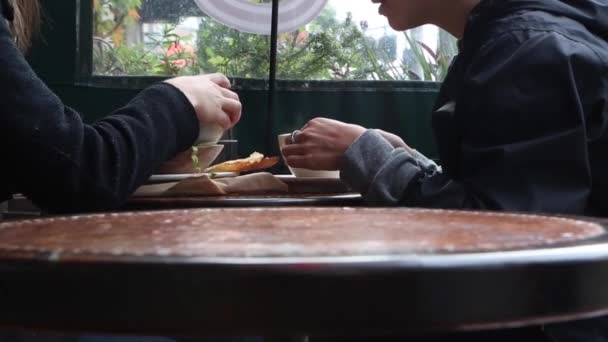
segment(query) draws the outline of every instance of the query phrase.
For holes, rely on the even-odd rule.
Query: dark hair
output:
[[[32,40],[39,29],[40,25],[41,10],[38,0],[8,0],[14,9],[14,19],[10,25],[11,29],[16,41],[17,46],[23,51],[25,51],[31,47]]]

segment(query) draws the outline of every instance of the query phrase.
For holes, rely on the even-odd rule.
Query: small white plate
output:
[[[273,175],[279,179],[289,181],[316,181],[314,180],[321,181],[330,181],[341,182],[340,178],[328,177],[296,177],[295,175],[291,174],[282,174],[278,175]]]
[[[213,179],[221,178],[234,177],[239,176],[239,172],[219,172],[215,173],[201,173],[179,174],[170,174],[152,175],[149,180],[149,182],[157,183],[164,182],[175,182],[183,180],[188,178],[199,177],[203,175],[210,175]]]

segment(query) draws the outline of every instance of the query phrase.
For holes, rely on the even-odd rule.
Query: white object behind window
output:
[[[199,7],[209,16],[229,27],[244,32],[267,35],[271,34],[272,5],[268,3],[254,3],[247,0],[195,0]],[[319,15],[329,0],[280,0],[278,20],[278,32],[281,33],[293,31],[307,24]]]

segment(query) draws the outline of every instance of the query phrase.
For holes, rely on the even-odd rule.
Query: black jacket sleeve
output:
[[[348,171],[343,174],[357,175],[367,181],[349,180],[374,204],[386,205],[403,204],[411,206],[546,212],[582,213],[589,199],[591,188],[591,175],[587,147],[591,126],[586,123],[602,118],[588,118],[594,106],[605,106],[606,100],[582,95],[592,88],[594,94],[607,94],[601,81],[598,57],[586,46],[555,33],[535,32],[522,32],[522,36],[508,33],[482,48],[465,68],[464,76],[457,84],[459,95],[434,114],[435,133],[441,150],[443,172],[427,172],[408,151],[392,149],[378,137],[369,132],[359,139],[347,152],[347,169],[356,168],[358,172]],[[377,161],[372,165],[363,166],[356,161],[371,158]],[[375,143],[384,148],[368,148]]]
[[[2,174],[6,176],[0,181],[0,196],[18,192],[23,193],[44,209],[56,212],[64,212],[106,210],[118,207],[161,163],[177,153],[186,149],[195,141],[199,128],[194,110],[183,93],[167,83],[159,83],[143,91],[129,103],[109,117],[89,125],[84,123],[78,113],[63,104],[59,98],[53,94],[33,72],[16,47],[4,19],[0,21],[0,144],[2,151]]]

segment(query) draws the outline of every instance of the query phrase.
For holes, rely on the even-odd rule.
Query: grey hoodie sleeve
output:
[[[415,150],[403,148],[395,148],[378,133],[373,130],[368,130],[353,143],[346,152],[341,169],[341,178],[349,186],[363,195],[367,203],[374,205],[396,205],[401,203],[409,185],[414,182],[418,183],[423,179],[442,171],[440,167],[434,162]]]

